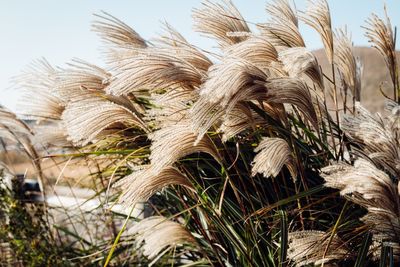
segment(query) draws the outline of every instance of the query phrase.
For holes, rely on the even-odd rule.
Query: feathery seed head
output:
[[[195,24],[194,26],[197,31],[214,38],[217,40],[220,47],[225,48],[236,43],[246,40],[248,36],[236,36],[231,33],[242,33],[246,32],[250,33],[250,29],[238,10],[231,1],[225,0],[223,4],[216,3],[211,1],[202,1],[202,7],[193,11],[193,17]]]
[[[158,216],[153,216],[142,220],[128,230],[128,234],[137,235],[137,243],[139,247],[143,241],[143,249],[144,255],[151,259],[155,258],[157,256],[164,250],[187,244],[193,247],[197,247],[197,242],[190,232],[187,231],[183,226],[176,222],[171,221],[164,217]]]

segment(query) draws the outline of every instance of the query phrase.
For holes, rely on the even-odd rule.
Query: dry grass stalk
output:
[[[177,57],[181,58],[186,61],[192,65],[197,69],[205,74],[210,66],[213,64],[212,62],[202,51],[191,44],[178,32],[170,25],[168,23],[164,23],[164,33],[158,38],[155,41],[156,46],[163,49],[167,49],[170,53],[171,52],[175,53]]]
[[[31,141],[33,133],[29,127],[21,120],[17,118],[15,114],[0,107],[0,137],[1,145],[4,146],[4,143],[2,139],[7,139],[21,147],[24,152],[29,158],[36,171],[36,174],[38,178],[39,186],[43,191],[43,176],[42,169],[39,156]],[[6,149],[6,147],[2,147],[2,149]]]
[[[130,27],[118,19],[109,14],[103,11],[102,14],[95,14],[97,20],[93,22],[92,27],[93,32],[97,32],[102,39],[107,45],[107,49],[105,50],[106,58],[107,62],[111,64],[118,64],[118,62],[128,56],[136,55],[137,49],[142,49],[148,46],[146,41],[135,31]]]
[[[183,88],[190,91],[200,86],[203,77],[201,72],[191,64],[183,59],[165,49],[148,48],[136,56],[124,60],[120,65],[114,76],[110,85],[107,89],[107,93],[115,95],[126,95],[130,93],[138,93],[142,91],[147,91],[154,92],[161,89],[172,90],[178,88]]]
[[[0,108],[0,126],[2,130],[8,131],[12,131],[13,133],[22,135],[26,136],[30,136],[32,133],[30,129],[25,123],[18,119],[14,113],[3,108]]]
[[[292,8],[288,0],[274,0],[267,4],[266,9],[267,13],[270,14],[272,20],[279,22],[286,22],[290,21],[291,22],[297,27],[298,27],[298,17],[295,10]]]
[[[318,118],[314,106],[312,97],[309,89],[307,85],[303,80],[296,78],[288,78],[285,77],[281,78],[272,79],[268,80],[265,86],[268,88],[269,101],[274,103],[285,104],[290,104],[296,106],[302,113],[305,117],[313,126],[315,130],[318,129]]]
[[[57,148],[62,147],[71,147],[74,145],[68,140],[67,131],[63,128],[62,124],[50,123],[52,124],[40,125],[36,125],[33,129],[34,135],[31,142],[35,145],[52,146]]]
[[[278,61],[278,53],[275,47],[271,44],[269,39],[264,36],[251,36],[246,40],[237,44],[231,46],[224,50],[225,57],[228,58],[236,59],[238,58],[250,63],[262,70],[268,72],[271,67]]]
[[[253,111],[247,106],[244,104],[239,104],[234,108],[230,112],[226,114],[220,127],[218,131],[223,133],[222,140],[224,142],[228,141],[231,138],[248,129],[255,129],[258,125],[262,125],[266,121]]]
[[[88,95],[94,92],[103,92],[106,87],[109,83],[110,77],[111,79],[111,74],[105,70],[99,67],[89,63],[83,61],[78,59],[74,59],[69,65],[68,63],[68,68],[63,69],[58,72],[57,77],[56,87],[54,91],[56,95],[60,98],[66,103],[72,101],[81,99],[84,94]]]
[[[298,18],[295,10],[292,8],[287,0],[277,0],[269,4],[268,3],[266,10],[271,16],[268,23],[262,24],[257,24],[261,32],[261,35],[267,37],[272,44],[278,48],[283,47],[305,47],[304,41],[299,31],[298,26]]]

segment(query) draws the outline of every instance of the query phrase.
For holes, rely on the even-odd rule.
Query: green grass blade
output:
[[[280,227],[280,233],[281,237],[280,244],[280,250],[279,261],[280,259],[279,266],[281,267],[286,266],[286,262],[288,243],[288,220],[286,211],[281,210],[280,209],[279,214],[281,218]]]
[[[115,250],[121,236],[125,229],[129,219],[130,218],[132,213],[134,209],[134,207],[132,207],[129,213],[129,214],[124,222],[124,223],[116,238],[115,239],[110,251],[107,257],[105,262],[104,267],[108,266],[108,265],[111,260],[113,254]]]
[[[393,251],[393,247],[389,247],[389,265],[390,267],[394,267],[394,258]]]
[[[381,249],[381,254],[379,263],[379,267],[385,267],[386,265],[388,253],[388,247],[383,245]]]
[[[325,185],[319,185],[317,186],[305,191],[303,191],[295,195],[289,197],[285,199],[280,200],[268,206],[258,210],[249,216],[254,216],[258,215],[261,216],[273,209],[292,202],[304,197],[309,196],[310,196],[321,191],[325,189]]]
[[[357,256],[357,258],[356,262],[354,266],[357,267],[362,267],[366,266],[368,251],[372,241],[372,237],[371,233],[368,232],[364,239],[361,247]]]

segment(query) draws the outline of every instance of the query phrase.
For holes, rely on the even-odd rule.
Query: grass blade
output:
[[[280,245],[280,252],[279,261],[280,259],[279,266],[281,267],[286,266],[286,262],[288,243],[288,220],[286,211],[280,210],[279,212],[280,218],[281,216],[280,229],[281,240]]]
[[[366,266],[368,251],[372,241],[372,237],[371,233],[368,232],[364,239],[361,247],[357,256],[357,258],[356,262],[354,266],[357,267],[362,267]]]

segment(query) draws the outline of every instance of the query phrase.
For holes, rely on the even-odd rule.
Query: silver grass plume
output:
[[[278,53],[276,49],[270,42],[268,38],[264,36],[251,36],[246,40],[237,44],[231,46],[224,50],[224,54],[226,58],[237,58],[242,59],[252,64],[260,69],[264,71],[268,71],[278,60]]]
[[[116,95],[126,95],[130,93],[138,94],[142,91],[148,92],[154,92],[161,89],[170,90],[181,88],[190,91],[194,90],[199,87],[202,81],[204,74],[187,61],[168,51],[168,49],[154,48],[149,48],[140,53],[136,56],[126,59],[118,64],[121,64],[115,72],[110,85],[106,91],[111,94]]]
[[[13,80],[19,88],[17,89],[22,91],[22,95],[17,104],[18,115],[27,119],[59,119],[64,109],[64,101],[54,93],[54,88],[56,87],[58,71],[51,66],[45,59],[35,61],[20,75]]]
[[[222,141],[225,142],[231,138],[244,131],[248,129],[255,129],[259,125],[265,124],[265,120],[261,117],[255,112],[250,109],[247,105],[243,104],[239,104],[225,115],[222,123],[218,130],[218,131],[223,133],[222,137]]]
[[[289,75],[291,77],[299,78],[303,73],[307,74],[319,87],[319,88],[323,88],[323,79],[318,62],[314,54],[304,47],[294,47],[279,51],[279,59],[283,64],[283,68]]]
[[[367,29],[365,34],[372,46],[377,49],[384,59],[389,70],[390,74],[395,90],[399,90],[399,81],[398,80],[399,76],[398,71],[399,71],[396,58],[395,39],[393,32],[391,23],[389,18],[386,13],[386,21],[384,21],[375,14],[372,14],[366,22],[367,26],[362,28]],[[396,91],[395,92],[395,98],[396,96]]]
[[[264,137],[254,151],[258,153],[257,154],[252,163],[252,176],[254,176],[258,173],[262,173],[264,177],[276,177],[279,173],[285,164],[289,170],[291,174],[293,179],[295,179],[297,175],[297,171],[291,149],[288,144],[284,139],[278,138],[274,138]]]
[[[307,0],[307,9],[305,13],[300,17],[304,22],[316,30],[319,34],[322,40],[326,54],[330,64],[333,64],[333,60],[334,52],[333,53],[334,46],[333,33],[331,23],[331,18],[330,13],[329,6],[326,0]]]
[[[398,123],[399,114],[394,113],[394,117],[388,119],[384,119],[378,114],[374,116],[367,110],[361,106],[359,102],[356,102],[355,115],[347,115],[343,116],[342,124],[342,128],[346,134],[347,134],[357,142],[362,145],[363,153],[378,165],[383,167],[387,171],[396,176],[400,175],[400,146],[398,130],[392,125]]]
[[[71,63],[68,64],[68,68],[61,69],[58,73],[56,86],[54,90],[56,95],[62,99],[66,103],[71,101],[78,100],[85,95],[89,96],[95,92],[103,92],[105,88],[109,85],[111,76],[109,72],[97,66],[78,59],[74,59]]]
[[[105,12],[100,13],[102,14],[94,14],[97,20],[93,22],[92,26],[92,30],[97,33],[107,45],[106,55],[107,61],[111,64],[115,63],[121,60],[127,56],[131,56],[135,54],[138,48],[142,48],[142,49],[147,47],[147,43],[139,34],[126,24],[120,20]]]
[[[160,172],[166,167],[171,165],[181,158],[191,154],[201,152],[211,154],[217,162],[221,162],[219,154],[211,139],[207,135],[198,140],[197,136],[192,131],[190,121],[186,118],[178,122],[162,128],[150,134],[149,137],[152,141],[151,148],[150,147],[151,153],[150,158],[152,167],[152,171],[156,174]]]
[[[223,3],[218,3],[210,1],[203,1],[201,8],[195,9],[193,11],[194,26],[195,30],[208,36],[215,38],[221,48],[225,48],[236,43],[246,40],[251,33],[249,27],[240,13],[230,0],[224,0]]]
[[[313,265],[318,266],[327,263],[342,260],[349,256],[349,252],[346,247],[344,242],[335,234],[331,240],[331,234],[320,231],[297,231],[288,233],[288,258],[297,266]],[[329,246],[327,250],[325,248]]]
[[[67,130],[64,128],[62,123],[52,123],[41,125],[37,125],[33,127],[34,134],[32,138],[32,143],[35,145],[39,144],[43,146],[51,146],[56,148],[63,147],[72,147],[73,145],[68,139]]]
[[[388,122],[387,124],[391,129],[394,135],[398,137],[400,137],[400,104],[392,100],[386,100],[385,103],[385,109],[389,114],[387,118]]]
[[[68,103],[62,115],[63,123],[70,139],[75,145],[85,145],[92,141],[104,130],[109,127],[122,122],[124,128],[133,127],[139,128],[146,132],[148,131],[146,124],[142,120],[129,106],[122,105],[123,101],[116,102],[116,100],[109,98],[105,95],[93,95],[89,96],[85,96],[78,100]]]
[[[257,36],[253,36],[242,42],[231,46],[224,51],[225,57],[221,62],[210,67],[207,79],[201,86],[200,97],[191,108],[190,115],[193,125],[193,130],[197,133],[200,139],[204,135],[211,126],[215,124],[225,115],[229,113],[241,101],[261,100],[266,100],[266,90],[263,84],[269,75],[272,75],[275,69],[274,64],[277,60],[277,52],[273,45],[264,37]]]
[[[220,103],[220,105],[225,107],[230,103],[232,99],[239,91],[257,84],[258,82],[267,80],[267,75],[261,70],[254,65],[244,60],[231,58],[219,64],[213,65],[210,69],[208,78],[203,85],[200,92],[200,96],[205,97],[212,103]]]
[[[29,127],[13,113],[2,108],[0,108],[0,139],[2,138],[7,139],[11,141],[20,145],[28,156],[37,172],[36,175],[37,175],[40,188],[43,193],[43,174],[42,169],[40,163],[40,159],[39,155],[33,145],[31,141],[33,133]]]
[[[277,0],[269,4],[268,4],[266,9],[270,16],[269,22],[262,24],[257,24],[262,36],[266,36],[274,46],[279,47],[304,47],[305,45],[303,38],[299,31],[298,26],[298,20],[296,12],[290,5],[287,0]]]
[[[255,66],[243,60],[233,59],[229,59],[210,68],[209,77],[202,87],[199,100],[194,104],[190,112],[194,132],[201,138],[211,126],[219,121],[223,115],[228,113],[241,101],[259,100],[277,104],[291,104],[297,106],[302,113],[315,129],[318,129],[318,119],[313,104],[313,100],[306,83],[299,79],[291,78],[282,78],[268,79],[267,74]]]
[[[186,176],[182,174],[179,170],[171,166],[168,166],[164,168],[159,172],[155,174],[151,166],[144,166],[141,170],[135,171],[131,174],[123,178],[115,184],[116,187],[120,187],[123,192],[119,199],[120,202],[128,206],[133,206],[139,202],[148,200],[153,195],[168,186],[173,185],[177,185],[184,186],[190,189],[194,188]]]
[[[164,49],[168,49],[169,52],[173,51],[177,57],[181,58],[186,61],[192,65],[197,69],[202,72],[206,73],[209,67],[213,64],[211,60],[199,49],[191,44],[178,32],[170,25],[168,23],[164,23],[164,33],[160,37],[155,40],[155,46]]]
[[[266,89],[263,85],[267,79],[267,74],[252,64],[242,59],[234,58],[229,58],[219,64],[214,65],[210,68],[208,78],[203,84],[200,93],[200,98],[195,102],[190,111],[190,118],[192,122],[193,131],[197,134],[199,139],[204,135],[211,126],[219,121],[223,115],[229,113],[240,101],[261,100],[266,100]]]
[[[336,65],[340,71],[344,80],[345,92],[346,94],[348,88],[350,89],[354,99],[353,104],[354,105],[356,101],[360,101],[361,97],[361,66],[359,60],[354,56],[353,51],[353,47],[351,39],[346,30],[338,30],[334,37],[335,37],[335,50],[334,61]]]
[[[128,234],[137,236],[136,240],[139,248],[142,243],[144,243],[142,247],[144,255],[150,259],[156,258],[163,250],[167,250],[184,245],[190,245],[192,249],[196,249],[197,243],[193,235],[184,228],[181,224],[167,219],[167,218],[159,216],[153,216],[142,220],[128,230]]]
[[[268,101],[275,103],[286,104],[290,104],[296,106],[302,113],[307,120],[311,123],[315,130],[319,129],[318,126],[318,118],[314,106],[313,99],[310,93],[310,91],[306,83],[300,79],[294,78],[285,78],[277,78],[268,80],[265,85],[268,90]]]
[[[272,20],[280,21],[285,22],[289,21],[293,23],[297,28],[298,26],[298,18],[296,12],[291,6],[288,0],[274,0],[267,4],[266,9],[267,13],[271,16]]]
[[[322,177],[326,180],[325,185],[329,187],[335,188],[340,190],[340,194],[344,196],[353,202],[367,209],[367,213],[361,220],[369,226],[373,234],[373,238],[382,245],[382,241],[387,245],[392,246],[397,250],[396,255],[400,252],[399,248],[400,224],[400,201],[398,181],[394,182],[386,173],[378,169],[369,161],[362,159],[357,159],[353,166],[343,164],[338,164],[326,167],[322,169]]]

